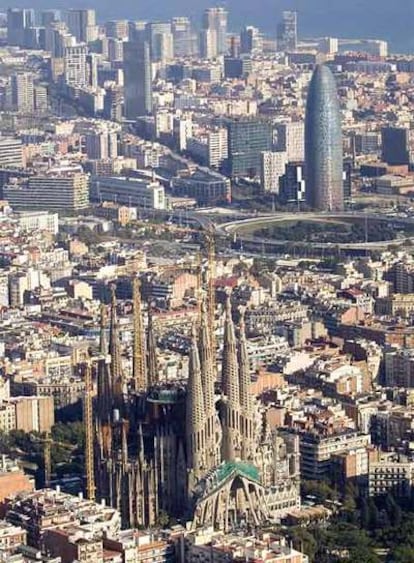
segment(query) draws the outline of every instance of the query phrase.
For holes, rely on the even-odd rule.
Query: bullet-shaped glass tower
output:
[[[329,68],[323,65],[318,65],[314,72],[310,83],[307,100],[305,130],[306,191],[308,204],[314,209],[325,211],[343,211],[344,200],[343,187],[343,155],[341,117],[335,79]]]

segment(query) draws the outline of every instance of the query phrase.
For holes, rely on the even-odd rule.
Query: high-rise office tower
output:
[[[216,58],[218,54],[217,50],[217,46],[216,31],[211,29],[201,29],[199,36],[199,52],[201,57],[205,59],[212,59]]]
[[[270,151],[272,146],[272,129],[271,124],[256,118],[241,118],[228,121],[228,152],[227,171],[228,175],[235,177],[255,177],[260,175],[261,163],[261,153],[264,151]]]
[[[104,103],[104,107],[103,114],[105,118],[114,121],[120,122],[122,119],[122,106],[123,96],[122,89],[116,86],[112,86],[107,88],[105,92]]]
[[[202,30],[208,31],[214,32],[210,35],[215,36],[215,38],[217,55],[225,54],[227,51],[227,25],[228,13],[226,9],[222,7],[213,7],[205,10],[202,21]]]
[[[34,10],[30,9],[10,8],[7,11],[7,41],[9,45],[23,46],[25,39],[25,30],[35,25],[35,15]]]
[[[64,57],[66,47],[73,46],[76,44],[76,38],[69,33],[67,26],[64,22],[53,22],[45,28],[45,50],[50,52],[53,59],[60,59]]]
[[[288,161],[286,152],[278,152],[264,151],[261,155],[261,178],[260,182],[262,191],[266,192],[279,193],[280,178],[285,174],[285,168]]]
[[[284,203],[300,203],[305,201],[306,195],[305,167],[303,162],[288,162],[285,167],[285,173],[280,180],[280,189],[279,196]]]
[[[152,109],[152,70],[150,54],[150,47],[148,42],[139,42],[126,42],[124,48],[124,84],[125,106],[125,118],[134,120],[139,116],[147,115],[151,113]]]
[[[171,23],[167,22],[149,22],[146,26],[146,39],[150,47],[150,52],[151,60],[154,61],[165,62],[173,59],[174,55],[173,37]]]
[[[414,131],[407,128],[399,127],[385,127],[381,129],[382,152],[382,160],[390,165],[408,165],[414,161]]]
[[[34,108],[37,113],[44,113],[48,111],[48,95],[47,86],[43,84],[39,84],[34,87]]]
[[[95,53],[89,53],[86,57],[87,77],[88,85],[95,89],[98,85],[98,55]]]
[[[263,44],[262,37],[258,28],[251,26],[246,26],[241,30],[240,35],[240,54],[251,54],[260,53],[263,48]]]
[[[40,13],[40,22],[41,26],[45,27],[48,26],[54,22],[60,21],[60,14],[59,10],[51,9],[47,9],[49,10],[45,10]]]
[[[14,110],[24,113],[32,113],[34,110],[34,93],[33,74],[26,72],[16,72],[11,77],[11,105]]]
[[[118,39],[125,40],[129,38],[129,24],[128,20],[113,20],[105,23],[105,28],[106,36],[109,37]]]
[[[66,20],[70,33],[74,35],[78,42],[88,42],[95,41],[98,36],[98,28],[96,24],[96,15],[95,10],[89,9],[71,9],[66,14]]]
[[[65,48],[64,59],[64,76],[66,84],[76,87],[84,87],[88,85],[89,81],[87,61],[88,48],[86,44],[82,44],[80,45],[70,46]]]
[[[101,131],[93,131],[85,135],[84,142],[85,140],[85,151],[89,159],[113,159],[118,156],[117,135],[114,131],[103,130]]]
[[[279,24],[277,28],[277,47],[279,51],[292,51],[296,50],[297,46],[297,13],[293,11],[284,11],[282,15],[282,20]]]
[[[274,126],[273,137],[274,150],[277,152],[287,152],[287,161],[303,161],[305,157],[304,150],[305,152],[304,141],[304,122],[300,121],[293,121],[295,122],[279,123]]]
[[[310,83],[307,100],[305,127],[305,154],[307,189],[307,202],[312,208],[325,211],[339,211],[343,209],[344,198],[343,187],[343,155],[341,117],[335,79],[329,68],[323,65],[318,65],[314,72]]]
[[[173,17],[171,27],[173,36],[174,52],[174,57],[183,57],[188,56],[193,54],[193,41],[191,25],[189,18],[185,17]]]

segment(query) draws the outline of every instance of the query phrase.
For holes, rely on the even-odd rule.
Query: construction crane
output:
[[[134,335],[133,360],[133,378],[135,391],[140,391],[145,390],[148,384],[147,378],[146,367],[145,348],[144,331],[142,317],[140,282],[136,276],[133,281],[133,313]]]
[[[94,444],[92,391],[92,368],[90,360],[84,366],[84,380],[85,388],[83,404],[83,421],[85,432],[85,458],[86,480],[86,495],[89,500],[95,500],[95,489],[96,491],[94,472]]]

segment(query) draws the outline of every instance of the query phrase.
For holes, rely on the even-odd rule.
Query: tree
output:
[[[318,500],[318,501],[322,502],[328,499],[333,500],[337,500],[338,496],[337,492],[325,481],[304,480],[301,484],[302,488],[302,495],[306,496],[307,495],[315,496]]]
[[[386,498],[385,503],[385,509],[388,516],[391,524],[396,527],[400,526],[402,518],[402,512],[395,499],[391,493],[389,493]]]
[[[310,561],[314,561],[315,556],[317,552],[318,547],[317,542],[313,534],[308,530],[304,528],[298,527],[291,530],[293,544],[299,551],[303,551],[309,557]]]
[[[391,561],[394,563],[412,563],[414,560],[414,548],[410,546],[406,545],[399,545],[391,552],[389,561]]]
[[[356,563],[354,562],[363,563],[380,563],[380,559],[371,549],[364,547],[357,547],[349,551],[349,558],[343,563]]]
[[[361,502],[360,514],[361,526],[364,530],[369,528],[370,518],[370,514],[367,501],[364,497]]]
[[[374,500],[371,497],[368,502],[369,522],[369,526],[368,526],[370,530],[374,530],[377,528],[379,519],[379,513],[376,505]]]
[[[157,522],[160,527],[164,528],[168,526],[170,519],[170,518],[167,512],[163,510],[160,510],[158,518],[158,522]]]

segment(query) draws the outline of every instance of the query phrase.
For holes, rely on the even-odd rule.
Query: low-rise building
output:
[[[0,553],[11,555],[15,551],[18,546],[26,544],[27,532],[22,528],[18,526],[15,526],[4,520],[0,520]]]
[[[410,496],[414,482],[414,461],[402,455],[393,453],[381,453],[376,461],[370,463],[368,479],[368,492],[369,496],[379,496],[391,493],[395,496],[401,498],[406,498]]]
[[[253,563],[259,561],[270,561],[274,563],[308,563],[309,559],[305,554],[292,548],[284,537],[266,533],[256,536],[238,536],[230,534],[226,535],[207,529],[190,534],[186,539],[188,547],[186,557],[186,563],[226,563],[230,561],[243,561]]]
[[[331,473],[335,456],[361,448],[366,448],[370,443],[370,436],[365,434],[360,434],[354,431],[348,430],[341,432],[331,434],[333,435],[322,436],[314,432],[300,432],[300,439],[301,467],[301,476],[306,479],[319,480],[328,477]]]
[[[205,206],[214,205],[220,203],[231,203],[231,187],[230,180],[224,176],[211,170],[200,168],[191,173],[187,171],[183,172],[180,176],[173,178],[171,185],[172,191],[175,196],[185,196],[196,199],[198,205]]]
[[[167,209],[167,203],[164,188],[159,182],[150,180],[145,180],[134,178],[96,176],[92,178],[90,195],[92,201],[99,202],[107,201],[132,206],[143,207],[149,209]]]
[[[378,315],[392,316],[395,317],[397,316],[405,318],[412,314],[414,311],[414,292],[409,294],[396,294],[386,297],[378,298],[375,303],[375,310]]]

